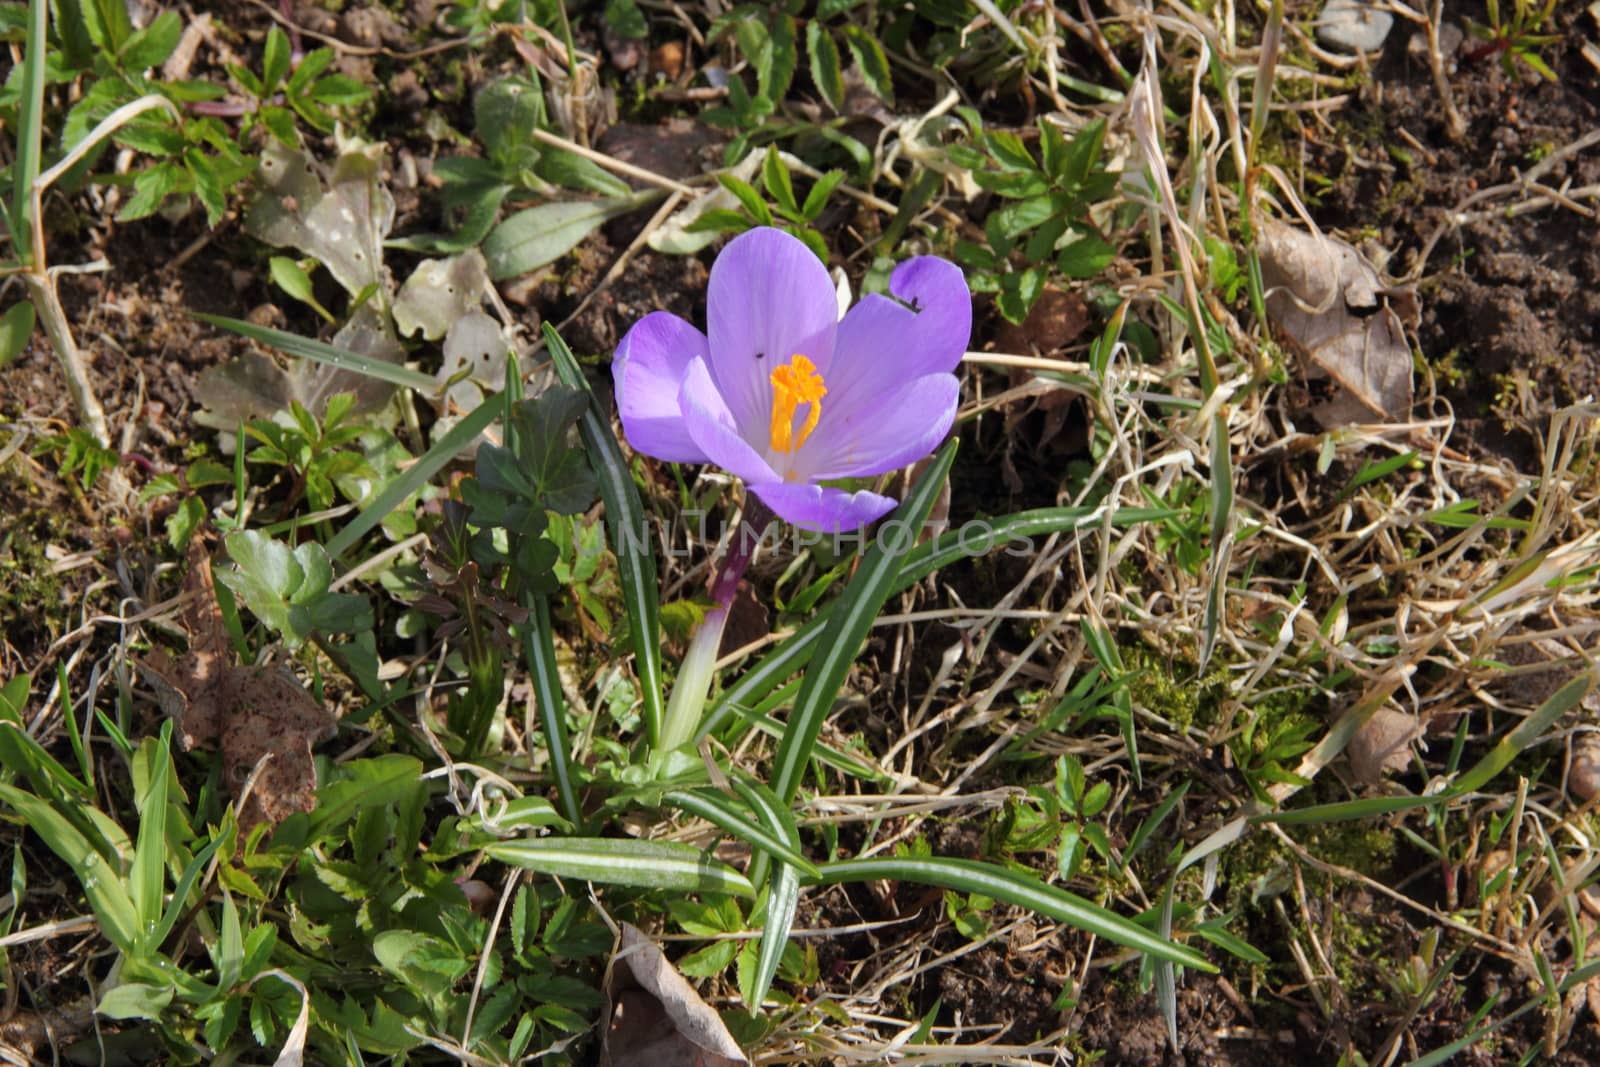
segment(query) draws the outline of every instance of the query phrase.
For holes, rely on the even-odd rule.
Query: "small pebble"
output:
[[[1600,737],[1586,733],[1575,745],[1568,773],[1568,788],[1573,797],[1580,802],[1586,802],[1600,792]]]
[[[1449,22],[1442,22],[1438,30],[1438,41],[1439,51],[1447,71],[1455,69],[1454,58],[1465,38],[1465,33],[1459,26]],[[1428,35],[1425,29],[1417,29],[1407,43],[1408,54],[1414,62],[1425,63],[1428,58]]]
[[[1322,44],[1341,51],[1362,53],[1376,51],[1381,48],[1394,22],[1393,14],[1366,0],[1328,0],[1316,24],[1316,36]]]

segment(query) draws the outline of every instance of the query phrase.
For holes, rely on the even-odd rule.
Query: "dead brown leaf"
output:
[[[1258,224],[1258,245],[1268,314],[1294,350],[1342,388],[1338,397],[1312,413],[1327,428],[1374,419],[1397,421],[1407,418],[1412,401],[1412,359],[1402,318],[1415,320],[1417,300],[1413,289],[1386,286],[1378,272],[1356,248],[1336,238],[1308,233],[1267,218]]]
[[[1079,292],[1050,287],[1043,289],[1020,326],[1004,320],[997,326],[994,343],[1001,352],[1045,355],[1064,348],[1076,341],[1090,325],[1090,311],[1087,302]]]
[[[182,748],[220,749],[228,789],[237,797],[256,773],[240,816],[241,827],[247,831],[261,821],[274,826],[295,812],[314,809],[316,784],[312,745],[335,735],[337,720],[285,669],[240,666],[234,663],[213,583],[209,553],[198,538],[191,544],[184,592],[188,601],[181,620],[190,640],[189,651],[175,661],[159,649],[138,664],[164,712],[174,719]]]
[[[1405,771],[1410,765],[1412,743],[1424,732],[1416,715],[1386,707],[1380,709],[1369,719],[1349,742],[1347,753],[1357,778],[1365,784],[1377,784],[1387,772]]]
[[[715,1011],[709,1007],[649,938],[634,926],[623,923],[617,951],[608,970],[605,986],[608,1026],[602,1040],[600,1067],[749,1067],[750,1063]]]

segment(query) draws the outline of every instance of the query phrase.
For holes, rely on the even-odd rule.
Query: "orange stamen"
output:
[[[774,369],[769,377],[774,391],[770,429],[770,446],[774,452],[787,453],[799,449],[819,423],[821,412],[821,400],[827,391],[823,379],[812,362],[806,356],[796,353],[789,362]],[[793,428],[793,420],[801,403],[808,406],[807,417],[797,433]]]

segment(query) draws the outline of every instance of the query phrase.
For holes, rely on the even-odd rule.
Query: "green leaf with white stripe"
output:
[[[483,849],[486,854],[505,863],[541,874],[600,883],[650,889],[723,893],[752,898],[756,894],[749,880],[732,868],[704,854],[701,850],[686,844],[625,838],[544,838],[490,843]]]
[[[818,885],[884,880],[928,885],[962,893],[982,895],[1026,909],[1159,959],[1210,973],[1217,971],[1199,951],[1161,937],[1151,930],[1072,893],[1012,870],[976,861],[948,858],[881,857],[824,863]]]
[[[864,558],[855,576],[830,611],[821,635],[819,649],[807,671],[775,760],[771,788],[783,804],[788,805],[796,794],[822,726],[871,627],[889,596],[906,558],[906,552],[890,550],[881,532]],[[905,502],[895,511],[892,522],[901,523],[908,539],[922,528],[946,480],[958,445],[953,439],[942,448]]]
[[[774,832],[771,826],[756,823],[728,797],[711,789],[673,790],[663,796],[664,801],[690,814],[698,816],[754,848],[766,853],[779,862],[797,866],[813,877],[818,874],[818,868],[799,852],[797,839],[792,842]]]
[[[775,864],[767,890],[765,920],[754,977],[747,993],[747,1006],[752,1012],[759,1009],[777,973],[797,911],[802,870],[795,865],[780,861]],[[769,830],[782,836],[791,849],[798,852],[800,845],[797,826],[791,812],[781,804],[773,793],[758,783],[734,780],[734,787]],[[804,866],[807,876],[817,869],[807,861]]]
[[[641,501],[626,460],[612,432],[605,408],[591,397],[578,426],[605,505],[608,534],[619,567],[637,675],[640,681],[644,718],[652,748],[659,742],[663,710],[657,573]],[[549,323],[544,324],[545,340],[561,382],[593,393],[568,346]]]
[[[943,567],[961,559],[990,553],[1020,540],[1066,532],[1102,521],[1103,511],[1096,507],[1065,507],[1028,510],[988,522],[982,550],[976,552],[962,530],[948,531],[937,538],[917,545],[904,557],[890,595],[903,591]],[[703,721],[698,736],[703,737],[720,730],[741,709],[752,709],[797,671],[805,667],[818,647],[832,610],[831,604],[826,612],[809,621],[740,675],[739,679],[722,694]],[[1124,508],[1111,512],[1110,523],[1118,528],[1175,518],[1182,513],[1172,509]]]

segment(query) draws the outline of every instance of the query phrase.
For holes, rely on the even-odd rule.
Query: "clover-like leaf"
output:
[[[279,634],[291,648],[300,646],[313,632],[354,632],[372,627],[372,616],[366,600],[358,595],[331,593],[332,565],[323,547],[311,541],[292,548],[260,531],[237,531],[226,538],[228,550],[237,570],[218,572],[217,577],[264,623]]]

